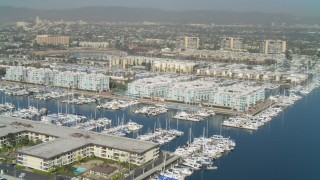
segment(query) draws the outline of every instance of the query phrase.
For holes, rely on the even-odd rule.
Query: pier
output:
[[[162,170],[163,170],[163,168],[171,165],[179,161],[180,159],[180,157],[176,155],[171,155],[173,156],[166,157],[166,159],[164,163],[164,158],[158,158],[162,160],[160,161],[158,160],[154,162],[150,163],[146,166],[145,166],[144,170],[142,169],[136,169],[134,173],[135,175],[135,177],[132,177],[132,176],[125,178],[128,179],[141,180],[146,179],[152,176],[158,172]]]

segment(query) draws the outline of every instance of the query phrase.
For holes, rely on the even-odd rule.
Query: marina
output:
[[[75,98],[69,99],[69,96],[68,99],[64,100],[60,101],[63,103],[71,104],[73,103],[78,105],[87,104],[93,103],[97,102],[97,100],[93,98],[87,97],[85,97],[82,95],[77,98]]]
[[[274,123],[270,119],[278,119],[287,111],[286,107],[293,107],[305,100],[301,96],[291,93],[286,96],[281,93],[270,98],[274,103],[268,108],[253,116],[241,116],[231,117],[207,112],[203,113],[203,108],[199,108],[195,111],[189,111],[188,113],[204,118],[200,121],[180,121],[173,118],[177,113],[181,112],[181,110],[168,109],[166,113],[161,114],[157,116],[157,120],[151,116],[137,116],[134,111],[142,107],[134,104],[125,108],[121,108],[114,110],[104,109],[96,110],[96,105],[92,104],[85,104],[81,105],[75,104],[71,104],[63,106],[58,101],[53,99],[39,102],[35,99],[24,96],[5,96],[3,92],[0,92],[2,99],[6,99],[6,103],[11,102],[15,107],[27,108],[28,105],[41,108],[45,107],[49,107],[49,115],[52,119],[46,123],[50,123],[77,128],[89,131],[107,132],[115,135],[126,136],[130,133],[135,132],[139,132],[138,137],[146,137],[146,139],[152,139],[153,136],[149,129],[154,126],[154,122],[158,121],[168,127],[174,127],[183,134],[170,141],[165,142],[171,138],[160,139],[161,149],[163,150],[185,154],[190,154],[190,159],[185,157],[179,156],[182,160],[180,165],[168,167],[161,175],[167,176],[181,174],[184,170],[183,178],[188,179],[199,178],[200,173],[206,171],[209,177],[217,176],[221,175],[221,163],[224,164],[226,158],[229,159],[226,152],[231,151],[232,146],[227,147],[213,138],[229,139],[219,136],[214,136],[214,132],[218,132],[222,130],[222,134],[232,137],[238,144],[239,132],[241,136],[252,132],[253,127],[263,127],[258,123],[265,124],[262,126],[269,126]],[[234,118],[246,122],[250,119],[250,123],[243,123],[241,127],[251,131],[237,131],[238,128],[229,128],[227,127],[221,128],[221,124],[225,125],[224,123]],[[127,131],[120,130],[124,123],[120,123],[119,117],[123,117],[123,119],[130,119],[137,124],[132,125],[131,132]],[[209,153],[205,155],[208,159],[204,160],[212,163],[205,166],[193,163],[200,160],[203,153]],[[105,120],[102,124],[95,120],[86,120],[88,119],[97,119],[88,117],[107,117],[110,121]],[[119,127],[113,129],[109,132],[107,131],[111,124],[120,124]],[[190,141],[190,128],[194,138],[193,143],[184,144]],[[192,170],[192,175],[186,175],[192,167],[199,170]],[[208,128],[207,135],[203,136],[204,133],[203,128]],[[61,115],[63,111],[76,114]],[[79,115],[75,116],[78,111],[84,115]],[[238,149],[230,154],[238,153]],[[49,116],[43,116],[43,121]],[[158,135],[158,137],[165,137],[165,135]],[[314,94],[313,90],[308,94]],[[136,125],[141,123],[143,127]],[[194,150],[188,150],[188,146]],[[163,130],[157,129],[157,131],[165,131]],[[168,122],[166,119],[172,119]],[[203,145],[209,142],[211,142],[207,145]],[[226,149],[222,152],[223,147]],[[202,116],[198,115],[202,112]],[[243,125],[251,125],[247,127]],[[261,132],[260,130],[255,132]]]
[[[155,116],[165,113],[169,110],[168,109],[164,107],[160,106],[156,107],[152,106],[145,106],[143,107],[138,109],[134,111],[134,113],[139,114],[144,114],[148,116],[150,115]]]
[[[154,132],[151,132],[143,135],[139,135],[137,138],[137,139],[147,141],[151,141],[157,143],[158,143],[161,145],[168,143],[170,143],[170,142],[178,137],[182,136],[184,133],[184,132],[176,130],[177,129],[168,129],[170,130],[165,129],[157,128],[159,129],[155,129]]]
[[[122,124],[114,127],[109,128],[104,130],[100,132],[102,133],[109,134],[117,136],[125,136],[131,133],[137,132],[144,126],[130,120],[130,121],[125,124],[124,125],[122,121]]]
[[[113,99],[115,100],[107,101],[103,104],[101,104],[95,107],[98,109],[105,108],[103,109],[117,110],[128,107],[129,106],[135,105],[140,103],[139,102],[134,100],[129,101],[119,100]]]

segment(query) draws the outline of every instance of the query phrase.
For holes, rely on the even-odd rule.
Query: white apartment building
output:
[[[254,106],[257,102],[266,100],[265,99],[265,90],[263,87],[259,86],[254,86],[249,84],[243,83],[239,83],[241,84],[236,84],[229,86],[222,87],[218,87],[210,96],[209,104],[215,106],[232,108],[243,112]]]
[[[109,80],[110,78],[102,74],[92,74],[81,73],[78,77],[78,84],[77,88],[83,90],[96,91],[103,92],[101,91],[109,90]]]
[[[8,68],[7,67],[6,72],[5,79],[11,81],[24,82],[26,78],[27,73],[27,69],[21,66],[12,66]]]
[[[128,95],[134,97],[141,98],[161,99],[170,101],[174,101],[186,103],[205,103],[209,105],[216,106],[225,107],[235,109],[239,111],[244,111],[248,108],[253,106],[259,101],[263,101],[265,98],[265,90],[262,86],[257,86],[253,83],[236,83],[235,81],[223,83],[218,79],[201,79],[195,80],[185,79],[181,79],[173,81],[174,78],[167,76],[156,76],[158,77],[140,79],[129,84],[128,87]]]
[[[216,83],[212,81],[208,81],[201,79],[199,80],[191,81],[175,83],[171,85],[167,92],[166,99],[168,100],[182,102],[189,103],[204,102],[208,102],[210,95],[213,91],[214,89],[217,85]]]
[[[38,69],[32,68],[27,68],[27,74],[25,80],[25,82],[35,84],[47,85],[51,83],[52,82],[53,74],[52,70],[45,68],[47,69],[42,68]]]
[[[70,88],[92,91],[97,91],[101,92],[109,89],[109,82],[110,77],[102,74],[89,74],[81,72],[74,72],[68,71],[62,72],[49,69],[39,69],[28,67],[30,68],[18,67],[12,66],[7,69],[5,79],[11,81],[25,82],[29,83],[47,85],[51,85],[59,87]]]
[[[72,72],[68,71],[64,72],[58,72],[54,73],[53,84],[54,86],[68,88],[77,88],[78,86],[78,79],[79,73]]]

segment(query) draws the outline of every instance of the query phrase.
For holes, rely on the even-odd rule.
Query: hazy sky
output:
[[[20,7],[27,7],[40,9],[41,8],[51,9],[54,8],[70,8],[90,6],[114,6],[137,7],[150,7],[169,10],[197,10],[201,9],[210,10],[221,10],[255,12],[262,12],[283,13],[295,15],[308,16],[320,16],[320,0],[0,0],[0,5]]]

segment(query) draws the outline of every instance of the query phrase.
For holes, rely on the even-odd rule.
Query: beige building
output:
[[[80,130],[76,129],[37,122],[10,117],[0,116],[1,131],[0,132],[0,148],[9,144],[7,138],[10,133],[14,134],[15,138],[18,139],[23,136],[27,137],[34,140],[38,139],[44,142],[43,143],[18,150],[17,157],[17,164],[27,167],[44,171],[49,171],[55,166],[59,167],[77,161],[79,157],[82,158],[92,156],[124,162],[129,162],[138,165],[142,165],[152,160],[156,159],[159,155],[159,145],[154,143],[136,140],[128,138],[112,136],[99,133]]]
[[[225,50],[238,51],[242,51],[243,49],[243,40],[242,38],[228,37],[222,37],[220,42],[220,46],[221,46],[220,50]]]
[[[194,70],[197,64],[198,63],[189,62],[185,61],[171,60],[157,60],[153,62],[152,69],[155,72],[171,73],[184,74],[191,74]]]
[[[260,53],[267,54],[284,54],[286,50],[286,41],[278,40],[265,40],[260,42]]]
[[[67,36],[57,36],[41,35],[37,35],[36,39],[37,43],[43,45],[47,44],[54,45],[60,45],[69,46],[69,42],[70,38]]]
[[[183,36],[185,37],[181,37],[180,40],[180,48],[186,50],[195,50],[199,49],[200,41],[199,37],[195,37]]]

